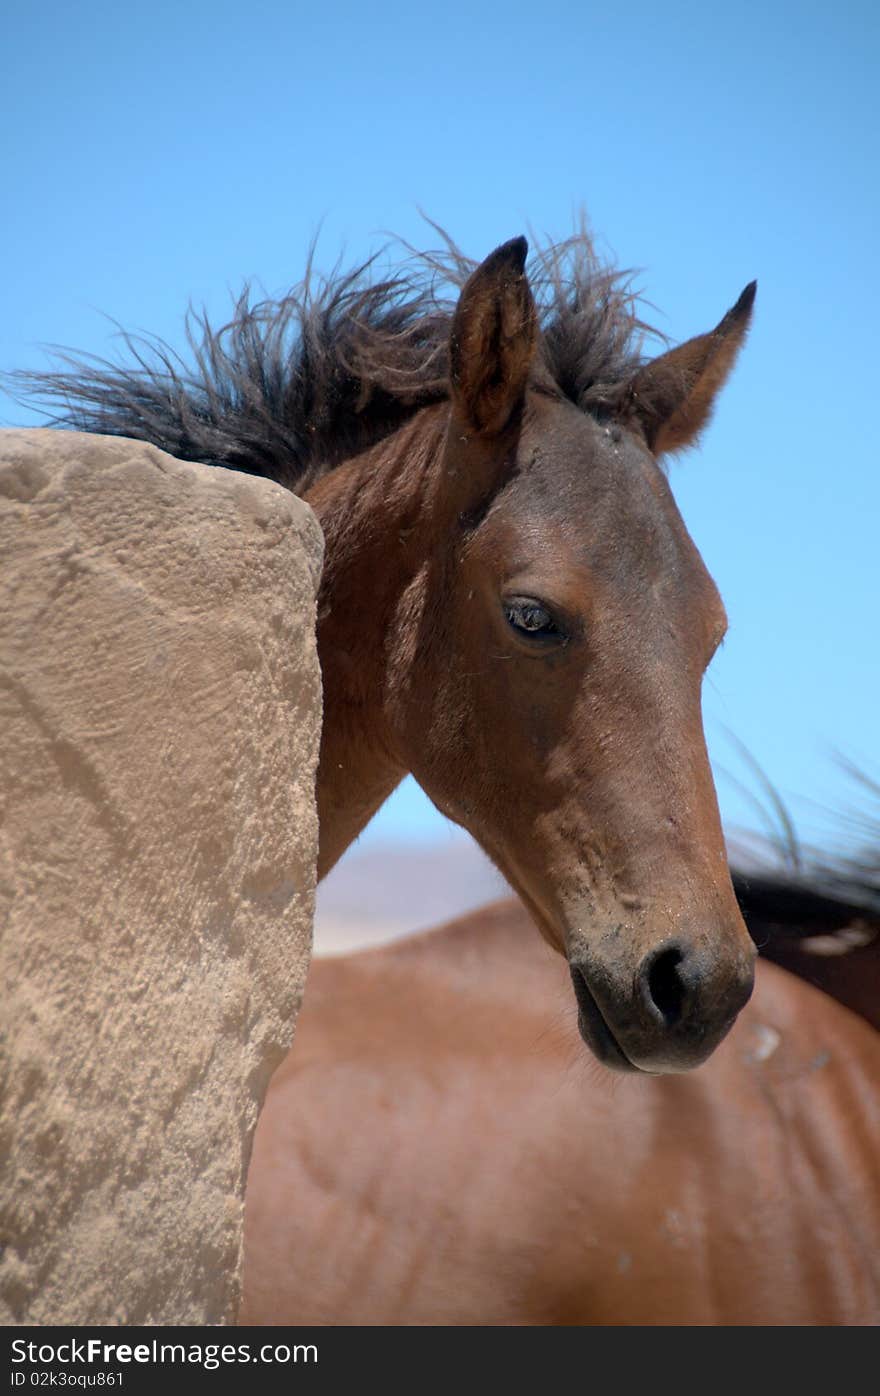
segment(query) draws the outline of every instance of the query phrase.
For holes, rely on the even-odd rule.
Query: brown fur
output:
[[[384,949],[314,963],[293,1051],[273,1081],[257,1133],[246,1204],[243,1323],[466,1324],[876,1325],[880,1313],[880,1036],[846,1009],[772,964],[760,963],[755,997],[709,1063],[687,1076],[614,1078],[585,1064],[573,1039],[563,967],[535,941],[524,909],[509,900]]]

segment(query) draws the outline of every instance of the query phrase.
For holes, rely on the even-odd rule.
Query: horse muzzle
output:
[[[750,941],[722,955],[673,935],[657,943],[632,966],[630,961],[605,958],[584,948],[570,954],[569,964],[578,1007],[579,1028],[584,1041],[603,1064],[615,1070],[655,1073],[684,1072],[702,1064],[723,1039],[753,990],[755,950]]]

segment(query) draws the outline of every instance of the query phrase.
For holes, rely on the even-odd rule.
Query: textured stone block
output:
[[[3,1051],[0,1111],[0,1315],[5,1323],[216,1323],[234,1320],[239,1296],[242,1202],[254,1126],[270,1074],[290,1044],[310,954],[317,834],[313,794],[322,707],[313,618],[324,543],[309,507],[275,483],[178,461],[150,446],[122,439],[47,431],[6,431],[0,435],[0,968]]]

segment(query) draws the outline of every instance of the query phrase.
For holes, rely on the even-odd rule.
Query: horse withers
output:
[[[371,285],[364,269],[256,306],[243,297],[229,326],[216,333],[203,321],[191,371],[160,345],[152,366],[139,347],[134,369],[84,365],[38,380],[42,392],[68,401],[64,424],[147,439],[177,455],[269,475],[306,497],[327,537],[317,632],[326,707],[317,790],[323,875],[409,771],[437,805],[469,830],[515,888],[545,938],[568,959],[582,1036],[604,1064],[627,1071],[678,1072],[702,1063],[727,1032],[752,990],[753,950],[732,890],[702,727],[701,678],[727,623],[720,598],[680,517],[658,460],[695,440],[746,336],[755,292],[750,285],[715,330],[646,361],[641,352],[643,330],[626,284],[598,266],[586,238],[540,251],[527,273],[525,238],[504,243],[476,269],[451,248],[442,266],[461,292],[454,303],[437,293],[438,258]]]

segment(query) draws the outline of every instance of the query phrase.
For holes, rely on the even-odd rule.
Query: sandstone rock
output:
[[[255,1121],[271,1073],[290,1044],[310,952],[317,832],[313,798],[321,709],[320,680],[314,641],[314,601],[324,545],[309,507],[276,484],[223,470],[182,463],[141,442],[52,431],[0,432],[0,973],[4,1050],[0,1110],[0,1316],[5,1323],[216,1323],[234,1320],[238,1304],[243,1193]]]

